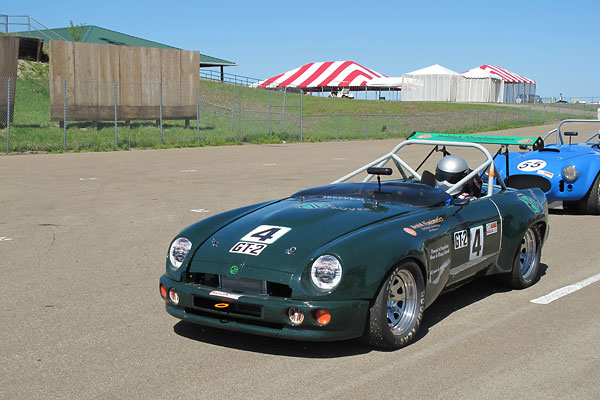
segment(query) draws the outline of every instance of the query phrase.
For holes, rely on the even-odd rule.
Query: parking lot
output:
[[[550,237],[542,252],[543,275],[537,284],[522,291],[508,291],[489,280],[478,280],[442,296],[427,310],[417,341],[406,348],[391,352],[375,350],[355,341],[320,343],[287,341],[211,329],[180,322],[165,313],[157,282],[165,267],[165,257],[170,240],[184,227],[200,219],[247,204],[288,196],[301,189],[328,183],[389,151],[399,141],[389,140],[239,146],[95,153],[0,155],[0,259],[2,295],[0,343],[0,399],[84,398],[89,399],[238,398],[242,399],[417,398],[521,398],[536,399],[559,398],[596,399],[600,397],[600,353],[596,347],[600,340],[600,281],[544,305],[530,302],[535,299],[600,274],[598,255],[600,216],[579,215],[556,209],[550,213]],[[556,125],[496,132],[492,134],[542,136]],[[411,149],[407,159],[417,162],[426,154]]]

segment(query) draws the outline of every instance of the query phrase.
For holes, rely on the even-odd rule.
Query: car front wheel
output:
[[[405,346],[414,340],[423,316],[425,300],[424,279],[419,267],[415,262],[407,261],[395,267],[382,285],[369,312],[369,319],[364,338],[367,343],[377,347],[392,349],[397,349]]]
[[[600,173],[596,177],[589,191],[583,199],[581,199],[579,205],[580,209],[583,213],[596,215],[600,214]]]

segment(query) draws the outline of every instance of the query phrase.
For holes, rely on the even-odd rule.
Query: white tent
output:
[[[408,82],[412,82],[409,84],[404,84],[402,88],[402,101],[456,101],[457,84],[461,76],[456,72],[437,64],[417,70],[407,73],[402,76]]]
[[[488,71],[480,68],[474,68],[461,74],[462,79],[459,79],[457,87],[457,94],[456,101],[461,102],[501,102],[504,86],[504,81],[498,76],[494,75]]]

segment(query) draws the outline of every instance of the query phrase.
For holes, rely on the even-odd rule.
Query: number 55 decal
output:
[[[253,242],[267,244],[271,244],[280,238],[285,234],[291,230],[291,228],[286,227],[265,225],[261,225],[250,232],[243,237],[241,241]]]
[[[483,232],[483,226],[478,226],[476,227],[470,228],[470,237],[471,241],[470,248],[470,255],[469,260],[473,260],[481,257],[483,254],[484,237]]]

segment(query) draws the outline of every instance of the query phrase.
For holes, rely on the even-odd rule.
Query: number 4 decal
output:
[[[473,260],[481,257],[483,254],[484,237],[483,232],[483,226],[478,226],[476,227],[470,228],[470,237],[471,241],[470,248],[470,255],[469,260]]]
[[[240,241],[254,242],[258,243],[269,244],[273,243],[280,238],[285,234],[291,230],[291,228],[286,227],[265,225],[261,225],[250,232],[243,237]]]

